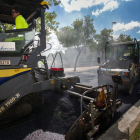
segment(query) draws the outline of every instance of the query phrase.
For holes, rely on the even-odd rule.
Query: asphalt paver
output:
[[[70,97],[68,94],[64,93],[56,93],[50,90],[44,92],[45,101],[43,107],[38,113],[38,115],[34,116],[30,115],[30,116],[24,119],[14,123],[0,129],[0,140],[39,140],[37,139],[44,140],[59,140],[59,139],[63,140],[65,135],[69,128],[76,120],[79,117],[80,113],[80,100],[73,97]],[[121,107],[117,110],[113,119],[109,125],[106,129],[108,128],[118,120],[132,105],[136,103],[139,99],[138,91],[139,91],[140,84],[137,84],[132,94],[130,95],[129,95],[122,90],[119,91],[119,99],[121,99],[123,103]],[[84,74],[84,73],[81,72],[75,74],[80,77],[82,83],[94,86],[97,85],[97,75],[91,70]],[[90,73],[90,76],[88,76],[88,72]],[[68,73],[72,76],[73,74]]]

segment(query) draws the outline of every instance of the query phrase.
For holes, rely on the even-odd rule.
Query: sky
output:
[[[93,23],[97,34],[100,34],[100,31],[104,29],[104,28],[109,29],[113,28],[113,34],[114,38],[115,38],[121,34],[130,35],[131,38],[136,38],[138,41],[140,38],[140,0],[61,0],[61,4],[58,6],[54,6],[50,7],[49,12],[51,12],[55,11],[57,15],[56,19],[55,20],[60,23],[59,24],[59,28],[70,26],[77,18],[81,19],[85,16],[90,15],[90,17],[94,19]],[[60,44],[55,34],[53,32],[50,37],[51,37],[51,40],[49,41],[52,45],[52,52],[64,50],[62,46]],[[112,25],[112,22],[116,22],[117,23]]]

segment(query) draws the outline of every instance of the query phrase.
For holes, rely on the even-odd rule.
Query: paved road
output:
[[[47,100],[48,98],[47,102],[49,105],[47,109],[47,113],[45,114],[41,114],[37,119],[31,116],[24,120],[8,126],[0,130],[0,140],[23,140],[21,139],[28,140],[33,140],[38,139],[42,140],[45,139],[47,140],[62,139],[60,140],[64,139],[64,138],[61,132],[60,134],[58,129],[58,133],[59,134],[54,133],[53,129],[51,128],[49,129],[49,123],[51,120],[50,118],[55,115],[54,114],[53,112],[54,112],[56,108],[57,107],[53,106],[59,102],[57,100],[61,98],[61,96],[57,94],[50,91],[48,91],[46,95]],[[119,98],[122,99],[123,104],[122,105],[117,111],[115,115],[115,116],[110,124],[110,126],[126,112],[139,98],[138,93],[137,95],[140,85],[140,84],[137,84],[132,94],[130,95],[129,95],[122,90],[119,91]],[[97,72],[96,74],[97,67],[93,67],[95,68],[92,68],[84,70],[84,68],[79,68],[76,73],[71,72],[71,70],[69,69],[65,69],[66,76],[71,76],[76,75],[80,77],[81,83],[93,86],[93,87],[97,86]],[[48,121],[47,122],[46,124],[43,120],[43,119]],[[40,124],[42,124],[43,127],[40,127]],[[48,128],[46,131],[45,127],[47,127]],[[67,122],[63,122],[61,123],[65,123]],[[51,131],[51,132],[49,131],[50,129]],[[72,116],[71,119],[72,121]]]
[[[97,68],[98,70],[99,66],[93,66],[91,67],[79,67],[77,68],[75,73],[73,72],[73,68],[65,68],[65,71],[64,69],[66,76],[66,77],[73,76],[79,76],[80,78],[80,82],[83,84],[89,85],[94,87],[98,86],[97,81]]]
[[[88,67],[77,67],[76,69],[76,73],[79,72],[85,72],[91,70],[96,70],[100,67],[98,66],[92,66]],[[74,68],[64,68],[64,70],[66,73],[69,72],[73,72],[74,70]]]

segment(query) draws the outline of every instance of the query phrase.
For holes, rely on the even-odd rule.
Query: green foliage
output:
[[[50,7],[54,5],[55,6],[59,5],[61,2],[60,0],[44,0],[48,3],[49,7]]]
[[[57,16],[56,12],[52,11],[54,12],[45,12],[45,28],[47,31],[47,35],[51,34],[50,33],[49,30],[51,29],[55,31],[57,30],[59,23],[55,21],[55,19]],[[49,7],[56,6],[60,4],[62,2],[59,0],[45,0],[49,5]],[[36,30],[37,32],[40,31],[41,27],[41,21],[39,17],[37,20],[36,18],[37,24]],[[6,30],[14,29],[14,25],[6,24],[4,24],[6,28]],[[0,31],[2,31],[3,33],[4,30],[0,25]]]
[[[91,17],[88,15],[83,18],[84,19],[79,19],[79,18],[71,24],[71,26],[64,27],[59,30],[56,34],[59,41],[62,45],[64,47],[75,47],[77,49],[78,53],[78,54],[75,61],[74,72],[76,71],[76,65],[81,52],[83,49],[83,47],[88,47],[93,45],[93,39],[96,31],[95,30],[93,24],[93,18],[89,18]]]
[[[129,139],[130,140],[139,140],[140,138],[140,122],[139,124],[131,135]]]
[[[71,26],[64,27],[62,28],[57,32],[57,36],[60,43],[65,47],[73,47],[73,46],[79,51],[83,50],[82,49],[82,47],[87,47],[91,45],[92,43],[93,45],[93,39],[96,31],[95,30],[93,24],[93,18],[90,18],[90,16],[85,16],[84,19],[79,19],[79,18],[71,24]]]
[[[117,37],[117,42],[122,42],[133,41],[133,39],[129,36],[131,35],[126,36],[128,35],[120,34],[118,38]]]
[[[57,31],[57,29],[59,24],[60,23],[55,21],[55,20],[57,16],[56,12],[52,11],[54,12],[47,12],[49,11],[45,12],[45,28],[47,32],[47,35],[51,34],[50,33],[50,29],[55,30],[53,31]],[[61,2],[60,0],[44,0],[48,3],[49,7],[50,7],[59,5]],[[37,32],[40,31],[41,27],[41,21],[39,17],[36,21],[37,21],[37,25],[36,30]]]
[[[6,30],[10,30],[14,29],[15,26],[14,25],[5,23],[4,25],[6,29]]]
[[[87,45],[92,45],[93,43],[93,41],[96,31],[94,28],[93,23],[93,18],[90,19],[90,16],[85,16],[84,19],[84,28],[83,26],[84,32],[84,39]]]
[[[106,29],[106,28],[102,30],[100,34],[96,34],[95,36],[95,40],[99,43],[97,44],[96,45],[96,46],[94,50],[101,51],[102,51],[102,56],[105,49],[105,43],[108,41],[113,41],[113,35],[112,37],[113,30],[111,29]]]
[[[57,31],[57,30],[59,23],[53,20],[56,18],[57,14],[55,12],[51,12],[51,13],[46,12],[44,13],[45,17],[45,28],[47,32],[47,36],[48,35],[50,34],[49,30],[51,29],[55,31]],[[39,18],[35,21],[37,21],[36,31],[39,32],[41,28],[41,19]]]
[[[74,29],[73,31],[72,27],[66,26],[68,27],[64,27],[59,30],[56,34],[57,34],[58,39],[62,45],[62,46],[66,47],[70,47],[75,45],[74,42],[74,38],[75,40],[74,35]]]
[[[4,25],[6,30],[9,30],[14,29],[15,26],[11,24],[3,23],[3,25]],[[0,31],[3,32],[4,32],[4,29],[2,25],[0,25]]]

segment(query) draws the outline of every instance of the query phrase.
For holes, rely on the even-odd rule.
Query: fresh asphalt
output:
[[[49,140],[56,139],[63,139],[63,135],[61,134],[53,134],[53,132],[48,132],[34,124],[34,117],[31,116],[26,119],[28,120],[24,119],[23,121],[17,122],[14,124],[8,125],[8,126],[1,129],[0,130],[0,140],[19,140],[26,139],[30,140],[39,139],[44,139]],[[132,94],[130,95],[129,95],[123,90],[119,90],[118,98],[122,100],[122,106],[118,108],[113,119],[109,125],[108,127],[109,127],[117,121],[126,111],[140,99],[140,97],[138,93],[140,88],[140,84],[138,82],[135,87]],[[98,86],[97,85],[97,76],[96,69],[89,69],[91,70],[79,71],[75,73],[68,71],[66,72],[66,76],[79,76],[82,84],[90,85],[94,87]],[[48,116],[53,114],[51,114],[48,110],[47,114]],[[55,102],[52,105],[56,102],[53,96],[52,100]],[[49,93],[47,96],[49,97]],[[56,97],[57,99],[57,94]],[[51,103],[51,98],[50,101]],[[52,94],[51,92],[50,94]],[[41,117],[40,119],[42,119]]]

